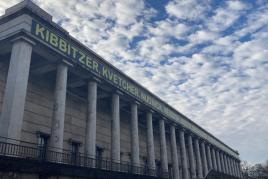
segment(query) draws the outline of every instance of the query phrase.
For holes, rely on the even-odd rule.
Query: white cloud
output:
[[[189,36],[190,41],[193,43],[202,43],[214,40],[218,37],[218,34],[213,32],[204,30],[200,30]]]
[[[128,25],[132,23],[135,23],[137,17],[142,15],[141,11],[142,12],[144,8],[144,4],[142,0],[130,0],[126,1],[118,1],[115,3],[116,7],[115,12],[117,19],[117,23],[120,25]]]
[[[267,26],[268,16],[267,17],[268,9],[268,5],[266,4],[262,4],[259,8],[259,9],[249,14],[248,13],[246,24],[245,22],[244,27],[236,31],[235,34],[236,35],[239,37],[243,37],[244,36],[253,34],[259,30],[260,29]]]
[[[223,31],[227,29],[229,27],[242,15],[243,15],[244,11],[247,7],[247,5],[239,1],[226,1],[226,5],[215,10],[214,15],[210,18],[207,21],[207,26],[210,30],[215,31]]]
[[[227,3],[227,7],[233,10],[238,11],[247,9],[249,5],[246,4],[241,1],[235,1],[231,0],[226,2]]]
[[[12,0],[8,1],[8,4],[7,2],[2,0],[1,2],[0,0],[0,15],[3,15],[4,14],[6,9],[18,3],[19,2],[21,1],[17,0]]]
[[[173,37],[179,39],[184,38],[185,34],[185,33],[189,31],[189,26],[188,28],[185,24],[176,22],[169,20],[164,20],[166,21],[162,21],[158,22],[156,26],[151,26],[149,27],[149,31],[152,35],[156,36]]]
[[[166,11],[167,11],[169,15],[174,16],[180,19],[191,20],[199,20],[205,17],[205,13],[208,7],[207,4],[210,1],[206,0],[204,1],[192,0],[179,0],[175,1],[170,1],[166,7]]]

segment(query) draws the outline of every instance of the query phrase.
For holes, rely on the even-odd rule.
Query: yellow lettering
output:
[[[45,38],[44,34],[45,28],[40,26],[39,24],[36,24],[36,29],[35,34],[38,36],[40,34],[42,39],[44,39]]]
[[[99,64],[95,61],[93,61],[93,70],[97,72],[99,72],[98,67]]]
[[[81,55],[79,59],[79,63],[80,62],[85,65],[86,65],[85,58],[85,54],[80,51],[79,52],[80,56]]]
[[[118,76],[118,82],[120,87],[122,87],[122,80],[120,76]]]
[[[108,78],[108,69],[105,67],[103,67],[102,74],[105,78]]]
[[[91,70],[92,68],[92,61],[91,60],[87,55],[86,60],[86,66],[90,68]]]
[[[58,47],[58,38],[54,33],[50,33],[50,44],[56,47]]]
[[[122,80],[122,86],[125,91],[127,87],[127,82],[124,80]]]
[[[48,42],[49,42],[50,32],[49,30],[46,30],[46,36],[45,34],[46,39],[44,39]]]
[[[76,55],[78,54],[76,54],[78,50],[76,48],[72,47],[71,48],[73,51],[73,58],[76,59]]]
[[[114,75],[109,69],[108,72],[109,80],[112,81]]]
[[[62,39],[60,39],[59,42],[59,48],[62,52],[66,53],[67,51],[67,43]]]
[[[118,77],[115,73],[113,76],[113,82],[116,84],[118,84]]]

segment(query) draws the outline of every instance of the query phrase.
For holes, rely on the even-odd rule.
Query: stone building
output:
[[[203,178],[211,172],[231,178],[241,178],[240,160],[238,152],[229,147],[163,101],[75,39],[65,30],[52,21],[52,16],[30,1],[26,0],[6,10],[4,15],[0,17],[0,171],[0,178],[165,178],[186,179]]]

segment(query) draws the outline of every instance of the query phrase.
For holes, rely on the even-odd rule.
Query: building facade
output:
[[[241,178],[241,172],[239,154],[170,106],[102,58],[69,35],[69,33],[52,21],[52,16],[30,1],[26,0],[6,10],[4,15],[0,19],[0,173],[0,178],[162,178],[186,179],[203,178],[212,170],[230,178]]]

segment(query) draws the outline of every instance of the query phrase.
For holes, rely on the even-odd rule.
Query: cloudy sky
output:
[[[229,0],[179,0],[175,1],[161,0],[65,0],[33,0],[40,6],[53,15],[53,20],[66,29],[76,38],[109,61],[124,72],[180,111],[230,146],[239,151],[242,160],[247,160],[252,163],[263,162],[268,159],[268,108],[268,0],[245,0],[241,1]],[[0,14],[4,13],[5,9],[21,0],[0,0]]]

